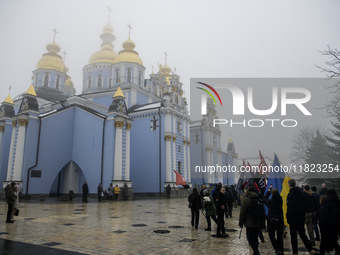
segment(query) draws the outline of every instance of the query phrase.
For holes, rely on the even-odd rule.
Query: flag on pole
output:
[[[186,182],[184,178],[175,170],[174,171],[176,175],[176,185],[181,185],[186,186]]]
[[[283,201],[282,209],[283,209],[284,220],[284,224],[289,227],[286,216],[287,210],[287,201],[286,203],[288,192],[289,194],[289,189],[288,182],[290,178],[284,171],[280,162],[276,154],[275,155],[272,167],[272,171],[268,180],[267,186],[265,191],[267,192],[268,191],[271,184],[273,188],[278,189]],[[268,213],[268,209],[266,207],[266,213]]]
[[[263,156],[262,155],[261,151],[259,150],[260,157],[259,172],[261,175],[264,175],[263,169],[264,165],[268,170],[268,168],[267,164]]]
[[[236,191],[239,191],[237,192],[242,193],[246,184],[247,184],[247,180],[245,180],[245,172],[243,171],[242,170],[238,181],[236,187]],[[244,158],[243,161],[243,168],[246,169],[246,166]]]
[[[256,178],[255,178],[257,185],[259,188],[262,194],[263,195],[265,191],[267,185],[265,172],[263,171],[265,167],[266,171],[267,171],[268,167],[266,162],[263,156],[262,155],[261,151],[259,149],[260,159],[260,163],[258,167],[259,171],[260,172],[256,173]]]

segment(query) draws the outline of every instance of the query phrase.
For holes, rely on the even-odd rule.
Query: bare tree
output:
[[[292,162],[297,165],[301,165],[307,163],[307,159],[309,158],[310,152],[312,149],[312,144],[318,133],[323,135],[327,132],[323,130],[320,126],[316,125],[314,126],[307,126],[299,129],[297,133],[294,135],[291,157]]]

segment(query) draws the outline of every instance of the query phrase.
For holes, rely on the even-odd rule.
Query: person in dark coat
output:
[[[234,198],[233,194],[231,190],[228,186],[225,187],[226,191],[226,194],[225,194],[227,202],[227,204],[226,217],[230,216],[231,219],[232,215],[232,212],[234,200]]]
[[[306,207],[305,218],[305,223],[310,241],[311,245],[314,246],[316,245],[315,239],[314,230],[313,226],[316,221],[316,217],[317,203],[316,198],[313,196],[309,185],[304,185],[304,189],[303,194],[305,202]]]
[[[216,237],[220,238],[224,238],[229,236],[225,233],[224,220],[224,216],[227,209],[227,200],[225,195],[226,191],[224,187],[222,187],[219,191],[216,198],[215,203],[217,214],[217,219],[218,225],[217,230]]]
[[[282,206],[283,202],[278,190],[274,188],[270,188],[270,190],[265,194],[264,198],[264,202],[265,204],[268,208],[268,232],[273,248],[275,249],[276,255],[282,255],[284,246],[283,245],[283,238],[284,222],[283,211]],[[275,238],[275,231],[277,234],[277,238]],[[269,199],[270,195],[272,195],[271,199]]]
[[[209,193],[207,189],[206,188],[203,192],[203,208],[205,211],[206,218],[208,226],[205,230],[207,231],[211,231],[211,218],[217,225],[218,223],[216,217],[216,207],[212,197]]]
[[[170,198],[171,187],[169,183],[166,188],[166,192],[167,198]]]
[[[298,246],[297,233],[299,235],[304,244],[304,245],[310,254],[316,254],[312,247],[308,238],[305,233],[305,227],[304,229],[305,219],[306,206],[305,204],[304,197],[300,188],[296,186],[296,183],[294,179],[289,179],[288,183],[290,190],[287,196],[287,213],[286,215],[288,223],[290,226],[290,232],[293,254],[298,254]]]
[[[69,191],[69,200],[72,201],[73,201],[74,197],[75,199],[75,194],[73,189],[72,187]]]
[[[103,192],[103,189],[101,184],[100,182],[97,188],[98,201],[101,201],[101,196]]]
[[[321,195],[327,195],[327,192],[328,188],[326,187],[326,183],[322,183],[322,187],[319,193],[321,197]]]
[[[126,200],[128,199],[129,195],[129,189],[127,183],[124,183],[123,190],[123,199]]]
[[[327,191],[327,195],[332,204],[335,209],[337,213],[337,215],[340,215],[340,202],[339,198],[335,189],[328,189]],[[338,234],[340,237],[340,226],[338,226]]]
[[[6,223],[14,223],[13,219],[12,221],[11,219],[13,207],[13,205],[15,202],[14,188],[15,184],[16,183],[12,182],[8,189],[7,194],[7,202],[8,206],[7,217]]]
[[[190,210],[191,208],[191,225],[197,229],[198,229],[199,221],[199,214],[200,209],[202,209],[201,197],[200,196],[198,193],[197,188],[193,188],[193,193],[190,194],[188,198],[189,205],[191,205]]]
[[[320,204],[321,206],[319,212],[319,222],[321,235],[320,252],[321,255],[324,255],[325,253],[335,249],[337,255],[340,255],[340,248],[337,242],[338,229],[339,223],[339,217],[332,203],[327,196],[323,195],[320,198]]]
[[[88,196],[89,190],[88,185],[86,181],[84,181],[84,183],[82,187],[83,196],[82,197],[82,201],[84,202],[88,202]]]
[[[313,186],[311,187],[312,195],[315,199],[316,203],[316,219],[317,219],[314,223],[315,239],[316,241],[320,241],[320,236],[318,224],[318,215],[320,207],[320,195],[321,194],[317,193],[317,189],[316,186]]]
[[[245,189],[245,196],[242,202],[239,218],[239,225],[241,228],[246,227],[247,241],[248,239],[249,244],[253,250],[253,255],[260,255],[258,247],[259,244],[258,241],[259,230],[264,227],[264,223],[265,215],[264,207],[262,204],[262,208],[261,217],[254,219],[250,213],[251,209],[252,201],[260,198],[260,197],[255,188],[252,184],[248,184]]]

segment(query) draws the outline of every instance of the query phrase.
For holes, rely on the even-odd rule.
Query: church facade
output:
[[[102,184],[103,188],[107,188],[110,184],[122,186],[125,182],[133,192],[162,192],[168,184],[176,188],[174,170],[178,171],[190,185],[190,139],[188,107],[180,79],[167,64],[166,57],[164,65],[159,65],[159,71],[151,74],[149,78],[145,79],[145,68],[134,43],[129,36],[118,53],[114,49],[115,36],[112,27],[109,23],[104,26],[101,36],[102,41],[101,48],[90,57],[89,62],[83,69],[83,81],[81,94],[77,95],[71,78],[67,73],[68,69],[59,53],[61,49],[54,38],[46,47],[47,51],[38,62],[37,67],[33,72],[32,82],[27,91],[13,99],[9,95],[1,105],[0,114],[0,180],[4,186],[13,181],[22,184],[24,194],[66,194],[72,187],[76,193],[81,193],[82,184],[86,179],[91,193],[96,193],[98,184]]]

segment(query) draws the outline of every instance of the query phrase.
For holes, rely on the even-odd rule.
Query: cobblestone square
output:
[[[1,254],[88,254],[225,254],[249,255],[248,243],[246,239],[245,229],[243,229],[241,239],[239,239],[240,228],[238,226],[239,207],[234,209],[232,218],[226,218],[226,227],[229,237],[224,239],[212,237],[216,230],[216,226],[212,224],[212,232],[205,231],[207,224],[205,219],[201,213],[198,231],[190,225],[190,212],[186,198],[158,199],[144,199],[129,201],[105,201],[98,203],[95,199],[90,199],[89,203],[82,203],[81,198],[77,198],[72,202],[61,202],[53,198],[49,198],[42,202],[36,200],[20,202],[20,213],[13,224],[5,224],[7,205],[4,201],[0,202],[0,211],[2,222],[0,226],[0,240]],[[267,233],[264,233],[265,241],[260,247],[261,254],[275,255]],[[288,234],[284,241],[286,255],[291,255],[290,238]],[[308,254],[299,239],[299,254]]]

